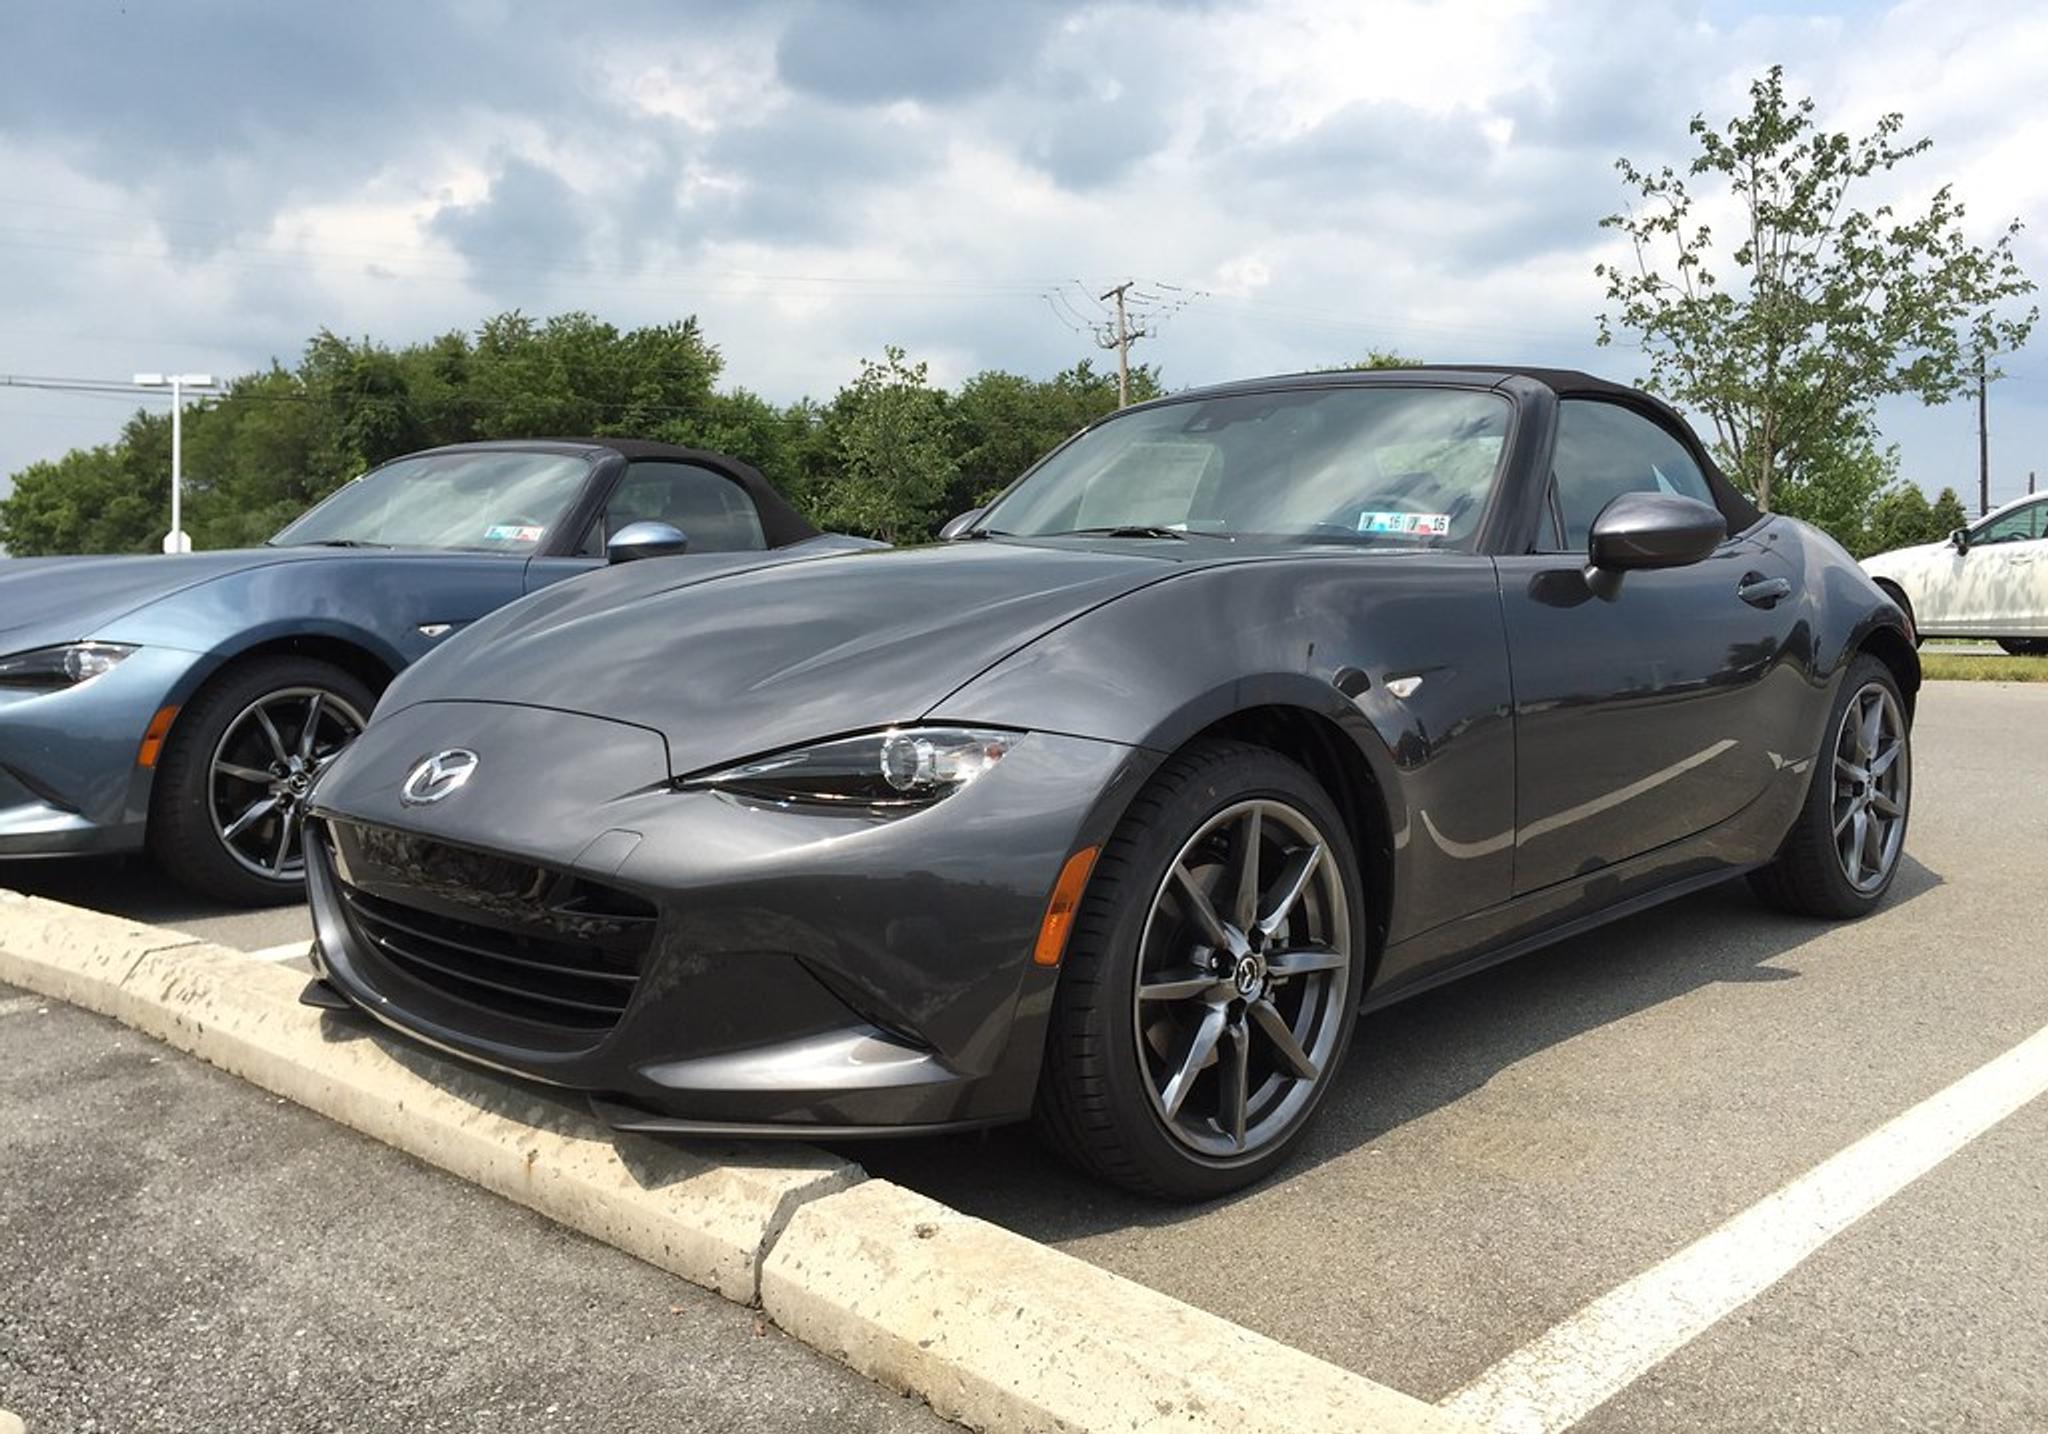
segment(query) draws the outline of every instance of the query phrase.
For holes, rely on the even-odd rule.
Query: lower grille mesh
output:
[[[364,946],[400,973],[470,1007],[495,1014],[591,1034],[614,1027],[633,997],[656,921],[653,907],[636,897],[577,877],[398,834],[357,827],[334,832],[342,853],[336,885],[349,923]],[[448,866],[474,877],[484,864],[508,880],[495,883],[449,883]],[[474,910],[453,914],[450,898],[466,900]]]

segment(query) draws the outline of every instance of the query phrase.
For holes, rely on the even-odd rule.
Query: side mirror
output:
[[[1959,526],[1947,535],[1947,542],[1960,554],[1967,553],[1971,546],[1968,530]]]
[[[1695,499],[1664,492],[1627,492],[1613,499],[1596,517],[1590,533],[1587,581],[1598,595],[1609,596],[1618,588],[1621,575],[1631,570],[1681,567],[1706,559],[1726,536],[1726,520],[1717,508]]]
[[[938,534],[939,541],[950,541],[956,538],[982,516],[986,509],[982,507],[977,507],[958,514],[943,525]]]
[[[616,564],[648,558],[680,555],[686,552],[688,540],[685,534],[671,525],[660,521],[644,520],[627,524],[611,537],[605,546],[608,563]]]

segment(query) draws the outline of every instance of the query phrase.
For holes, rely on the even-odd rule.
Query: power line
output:
[[[1119,406],[1129,403],[1129,349],[1137,341],[1156,336],[1165,323],[1198,299],[1209,297],[1205,291],[1156,280],[1144,287],[1136,279],[1126,279],[1096,294],[1095,285],[1079,278],[1040,292],[1039,296],[1063,326],[1090,338],[1097,346],[1118,354]]]

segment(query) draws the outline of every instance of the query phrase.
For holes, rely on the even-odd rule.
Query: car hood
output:
[[[114,621],[173,594],[246,571],[290,563],[402,558],[434,559],[448,556],[440,550],[301,546],[219,550],[173,557],[154,555],[106,555],[0,559],[0,654],[91,637]]]
[[[251,567],[290,558],[277,549],[223,550],[177,557],[128,555],[0,559],[0,652],[85,638],[117,618],[178,591]]]
[[[380,707],[380,715],[423,701],[509,702],[623,721],[660,731],[668,743],[672,775],[681,775],[805,741],[917,718],[989,665],[1092,607],[1171,575],[1182,566],[1174,557],[1138,552],[973,542],[762,564],[726,562],[686,571],[654,560],[608,569],[535,595],[485,619],[401,676]]]

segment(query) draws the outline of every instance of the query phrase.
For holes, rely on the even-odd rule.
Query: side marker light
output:
[[[1099,851],[1099,847],[1091,846],[1076,851],[1065,862],[1054,887],[1033,952],[1034,963],[1043,967],[1057,967],[1061,962],[1079,902]]]

